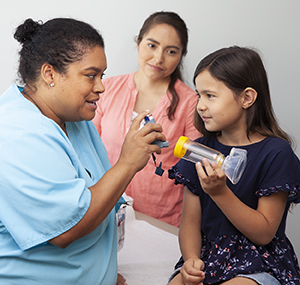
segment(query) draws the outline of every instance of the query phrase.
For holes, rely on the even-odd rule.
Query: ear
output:
[[[44,82],[49,86],[54,83],[55,73],[56,73],[52,65],[48,64],[49,63],[44,63],[41,68],[41,75]]]
[[[246,109],[247,109],[253,105],[256,100],[257,96],[257,94],[256,90],[250,87],[248,87],[242,92],[241,97],[241,103],[243,108]]]
[[[139,36],[136,36],[135,40],[137,49],[138,51],[140,43],[139,40]]]

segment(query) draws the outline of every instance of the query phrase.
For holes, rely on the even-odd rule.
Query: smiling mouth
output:
[[[209,117],[201,116],[201,119],[205,122],[211,118]]]
[[[92,105],[96,105],[96,101],[88,101],[86,102]]]

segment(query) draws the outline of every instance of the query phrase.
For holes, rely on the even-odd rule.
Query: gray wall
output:
[[[202,57],[211,52],[222,47],[236,44],[244,46],[252,46],[257,48],[261,51],[266,68],[268,72],[274,108],[281,126],[285,130],[293,136],[298,147],[295,152],[300,156],[300,120],[298,116],[300,105],[299,95],[300,63],[300,39],[299,35],[300,23],[300,0],[294,0],[153,0],[149,1],[135,0],[98,0],[48,1],[33,0],[21,1],[12,0],[1,6],[0,29],[1,42],[0,65],[0,95],[12,83],[16,80],[17,58],[18,43],[12,37],[14,29],[28,17],[45,21],[54,17],[72,17],[89,22],[97,28],[103,34],[106,44],[106,51],[108,59],[108,69],[105,76],[110,76],[134,71],[138,68],[136,48],[134,40],[143,21],[152,12],[163,10],[172,10],[179,13],[185,21],[190,31],[189,49],[185,62],[185,75],[186,83],[193,87],[191,83],[191,78],[196,65]],[[300,258],[300,229],[299,224],[300,206],[294,208],[289,216],[287,233],[293,243],[297,253]]]

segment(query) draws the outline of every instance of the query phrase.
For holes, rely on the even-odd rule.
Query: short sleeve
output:
[[[181,184],[185,186],[194,194],[198,196],[200,195],[200,184],[194,163],[181,159],[175,166],[171,167],[168,171],[168,176],[169,178],[174,180],[174,184],[177,185],[177,184]]]
[[[298,203],[300,202],[300,198],[299,194],[300,190],[300,164],[299,160],[288,143],[282,140],[277,140],[270,148],[268,156],[266,157],[265,166],[266,171],[263,174],[263,178],[260,189],[256,193],[257,197],[267,196],[273,193],[277,193],[281,191],[289,192],[288,202]]]
[[[54,132],[22,131],[24,132],[18,132],[16,136],[8,139],[5,143],[0,146],[1,156],[0,166],[2,176],[0,182],[0,215],[2,223],[12,236],[21,249],[27,249],[45,242],[59,235],[73,227],[83,216],[86,212],[90,204],[91,194],[89,190],[86,186],[85,180],[78,177],[78,161],[70,143],[64,135],[58,135]]]

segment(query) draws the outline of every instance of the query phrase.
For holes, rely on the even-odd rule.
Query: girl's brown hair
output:
[[[292,138],[280,128],[275,116],[271,102],[268,80],[265,68],[259,54],[254,50],[246,47],[232,46],[233,47],[223,48],[208,55],[202,59],[196,68],[193,79],[194,85],[196,77],[203,71],[208,70],[212,77],[222,82],[238,96],[248,87],[255,89],[257,93],[257,98],[255,102],[247,111],[247,135],[256,132],[264,136],[268,136],[279,137],[292,144]],[[221,132],[210,132],[206,130],[204,124],[196,110],[194,117],[194,125],[204,136],[218,136]]]

